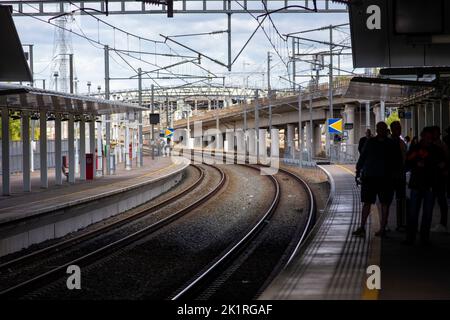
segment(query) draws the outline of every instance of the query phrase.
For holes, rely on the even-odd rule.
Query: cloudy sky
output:
[[[79,92],[87,92],[87,81],[91,81],[93,89],[100,85],[104,88],[104,61],[103,44],[108,44],[111,48],[148,52],[146,53],[178,54],[195,57],[195,54],[174,43],[155,43],[139,39],[132,35],[128,35],[101,22],[90,16],[75,15],[68,27],[74,31],[102,44],[93,43],[74,34],[70,37],[74,55],[76,75],[79,80]],[[233,65],[231,74],[227,69],[203,58],[200,66],[219,76],[226,76],[226,84],[233,85],[266,86],[267,52],[270,51],[273,57],[271,82],[274,88],[286,88],[290,84],[279,77],[288,77],[286,65],[291,49],[291,41],[286,42],[280,36],[267,18],[263,25],[266,34],[260,29]],[[159,34],[171,36],[198,33],[206,33],[227,30],[227,16],[223,14],[176,14],[171,20],[164,15],[115,15],[98,17],[116,27],[143,38],[160,41],[165,40]],[[46,79],[48,89],[54,60],[55,27],[46,23],[48,17],[40,17],[44,22],[25,16],[14,18],[22,43],[34,44],[34,61],[35,79]],[[134,54],[134,58],[123,54],[119,55],[113,51],[110,60],[111,78],[123,78],[111,81],[111,89],[137,88],[137,80],[122,79],[134,76],[138,67],[147,72],[184,60],[179,58],[155,56],[150,54]],[[291,14],[273,14],[272,19],[279,32],[283,34],[349,22],[348,15],[344,13],[331,14],[319,13]],[[178,37],[174,39],[218,61],[227,63],[227,33],[219,33],[199,36]],[[232,53],[233,59],[256,28],[257,22],[250,14],[233,14],[232,19]],[[161,73],[160,77],[171,76],[175,74],[206,75],[206,71],[191,63],[185,63]],[[144,87],[149,87],[152,83],[156,85],[178,85],[197,80],[172,80],[156,79],[153,72],[153,80],[148,78],[144,79]],[[328,49],[328,47],[302,40],[300,48],[302,52],[309,53]],[[341,43],[348,42],[349,32],[348,26],[334,31],[334,40]],[[328,30],[301,35],[312,39],[327,41],[329,36]],[[341,58],[341,69],[352,70],[351,56]],[[311,67],[304,63],[297,66],[298,73],[309,76]],[[302,81],[309,80],[305,76]],[[222,80],[212,80],[221,83]],[[41,81],[37,80],[39,87]]]

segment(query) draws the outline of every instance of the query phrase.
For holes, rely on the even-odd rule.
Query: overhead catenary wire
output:
[[[287,62],[285,62],[282,56],[274,44],[272,40],[265,30],[264,26],[262,26],[262,22],[263,22],[264,22],[268,15],[265,15],[263,18],[261,23],[258,18],[253,14],[244,6],[237,0],[234,0],[240,7],[255,19],[258,23],[258,25],[255,30],[252,34],[249,39],[244,46],[247,46],[248,43],[260,27],[266,37],[278,56],[284,63],[287,68]],[[243,52],[242,48],[239,54]],[[235,61],[237,60],[237,56],[234,60]]]
[[[92,45],[98,49],[103,49],[106,44],[99,41],[91,38],[85,34],[83,30],[80,27],[80,33],[70,29],[65,28],[50,21],[45,20],[40,18],[14,9],[15,12],[22,15],[27,16],[44,23],[51,25],[55,27],[60,28],[75,35],[88,41]],[[164,66],[157,65],[138,57],[136,57],[129,53],[134,51],[129,50],[113,48],[110,47],[109,50],[119,53],[153,66],[159,68]],[[145,52],[147,54],[154,54],[151,52]],[[175,55],[171,55],[174,57],[180,57]],[[183,79],[179,79],[185,81]]]
[[[153,53],[155,55],[155,65],[153,66],[164,68],[160,66],[156,65],[156,55],[165,56],[183,58],[194,58],[192,57],[183,56],[179,55],[159,54],[156,53],[156,44],[165,44],[170,48],[165,41],[160,41],[146,38],[132,33],[117,27],[95,16],[89,12],[82,8],[70,1],[69,2],[73,5],[87,14],[93,18],[97,20],[97,22],[101,22],[109,27],[113,28],[114,36],[114,44],[115,42],[115,31],[117,30],[121,32],[126,34],[127,38],[127,50],[118,50],[123,53],[124,53],[133,51],[129,49],[129,36],[137,38],[139,42],[140,47],[140,41],[142,40],[154,43],[155,47],[155,53]],[[133,52],[135,53],[139,53],[141,59],[142,59],[141,54],[144,54],[140,49],[139,52]],[[209,34],[213,34],[222,32],[224,31],[214,31]],[[112,49],[116,50],[115,45]],[[146,54],[153,54],[151,53],[145,53]],[[136,57],[129,55],[134,58]],[[204,70],[209,71],[210,70]]]
[[[128,40],[126,48],[115,47],[117,43],[120,47],[121,42],[117,41],[116,33],[121,33],[127,36],[127,38],[136,38],[141,46],[141,41],[145,41],[145,37],[140,36],[119,28],[103,20],[98,18],[91,13],[87,12],[85,13],[96,20],[97,26],[104,24],[110,28],[113,34],[113,45],[109,49],[115,52],[119,52],[123,58],[130,61],[127,56],[138,61],[161,68],[165,68],[161,62],[158,66],[157,57],[167,57],[183,60],[183,58],[194,59],[195,57],[187,55],[179,55],[167,42],[148,39],[153,43],[155,48],[154,52],[147,52],[145,47],[136,50],[132,50],[136,42],[131,43]],[[288,44],[283,39],[274,21],[271,21],[269,26],[267,19],[265,25],[261,24],[257,31],[261,28],[265,36],[268,40],[283,64],[287,66],[286,59],[289,55],[289,51],[285,54],[285,48],[284,44]],[[93,31],[93,38],[88,34],[92,33],[88,30],[84,32],[82,28],[79,32],[72,30],[66,30],[84,39],[100,50],[111,39],[103,34],[95,39],[95,31]],[[178,68],[184,71],[189,69],[186,64],[195,66],[200,74],[204,72],[214,75],[216,74],[194,61],[190,61],[181,67],[177,68],[174,74],[179,73]],[[157,47],[162,43],[175,54],[158,52]],[[209,34],[214,34],[224,31],[213,31],[198,34],[176,35],[174,36],[183,36]],[[155,59],[155,63],[151,64],[152,60],[145,59],[144,55],[154,55]],[[57,25],[48,22],[31,15],[28,15],[33,18],[57,27]],[[118,61],[113,58],[115,62],[119,65],[123,66],[122,58]],[[258,24],[265,19],[258,19],[250,13]],[[160,59],[166,63],[168,59]],[[28,14],[21,12],[17,13],[26,15]],[[100,33],[99,28],[97,28],[97,33]],[[133,62],[134,66],[139,65]],[[272,20],[269,14],[268,18]],[[236,62],[237,58],[232,62]],[[125,68],[129,68],[128,64]],[[204,66],[209,66],[209,63]],[[232,77],[232,74],[227,75]],[[74,19],[77,21],[80,19]],[[286,45],[288,51],[288,45]]]
[[[90,8],[82,8],[76,4],[71,1],[69,1],[70,4],[74,6],[79,10],[84,12],[84,13],[97,20],[98,23],[102,23],[110,27],[115,31],[116,30],[121,32],[127,35],[127,36],[131,36],[140,40],[147,41],[153,43],[158,43],[162,44],[164,42],[157,40],[151,39],[141,36],[137,35],[133,33],[120,28],[105,21],[97,17],[88,11],[86,11]]]

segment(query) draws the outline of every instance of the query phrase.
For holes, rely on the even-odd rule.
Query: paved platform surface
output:
[[[153,160],[149,157],[144,157],[144,167],[125,170],[123,164],[119,164],[114,175],[98,177],[94,180],[86,181],[76,180],[76,184],[70,184],[65,182],[60,186],[54,185],[54,170],[49,170],[49,189],[44,189],[40,188],[40,179],[38,170],[32,174],[32,191],[28,193],[21,191],[22,185],[22,175],[11,175],[11,186],[12,194],[9,196],[4,196],[0,197],[0,223],[2,223],[38,214],[50,209],[54,209],[96,199],[97,198],[126,190],[140,184],[147,183],[160,178],[170,173],[181,169],[186,166],[186,162],[178,163],[174,163],[170,157],[160,157]]]
[[[370,253],[369,240],[352,237],[351,233],[359,222],[360,218],[359,212],[361,207],[358,190],[355,184],[353,176],[344,168],[336,166],[324,166],[331,176],[334,183],[334,190],[332,189],[332,196],[322,217],[323,221],[316,230],[308,245],[297,259],[274,280],[261,297],[263,299],[359,299],[364,292],[362,284]],[[369,223],[368,234],[369,238],[373,224]]]
[[[410,247],[402,244],[406,234],[395,231],[395,202],[391,207],[388,237],[381,239],[373,235],[379,225],[378,208],[374,205],[365,239],[352,237],[351,233],[359,224],[361,207],[359,189],[355,185],[352,166],[323,166],[333,177],[335,188],[333,197],[329,203],[321,225],[307,247],[298,258],[277,277],[261,296],[262,299],[450,299],[450,235],[446,233],[431,233],[432,246],[426,247],[419,244]],[[381,266],[381,290],[368,290],[365,284],[367,278],[366,267],[373,264]],[[436,204],[433,219],[433,225],[439,221],[439,210]]]
[[[387,237],[382,239],[381,243],[380,258],[380,265],[382,277],[382,287],[377,298],[381,299],[450,299],[450,233],[431,232],[431,246],[423,246],[418,243],[413,246],[406,246],[401,243],[406,237],[405,233],[395,231],[396,227],[396,207],[395,200],[390,209],[389,222],[389,227],[390,231]],[[436,201],[435,203],[432,224],[434,227],[440,220],[440,210]],[[355,166],[344,166],[353,171]],[[406,195],[409,196],[409,190]]]

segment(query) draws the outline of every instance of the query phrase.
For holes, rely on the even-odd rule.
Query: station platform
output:
[[[379,228],[379,209],[374,205],[368,222],[366,238],[353,237],[352,233],[360,223],[361,211],[360,190],[355,183],[353,166],[329,165],[321,167],[328,173],[331,185],[330,197],[326,208],[296,259],[276,277],[261,295],[260,299],[306,300],[311,299],[349,299],[353,300],[396,299],[450,299],[450,235],[446,233],[431,233],[432,245],[428,247],[417,244],[413,246],[406,246],[402,244],[406,234],[395,231],[395,202],[391,207],[388,236],[382,239],[373,235]],[[381,290],[367,289],[366,282],[369,276],[367,268],[371,265],[380,266]],[[439,222],[439,211],[436,205],[432,224]]]
[[[60,186],[53,185],[54,173],[49,170],[49,188],[43,190],[39,186],[40,181],[39,172],[34,172],[32,178],[32,191],[27,193],[20,191],[22,184],[22,175],[11,175],[11,186],[12,192],[10,196],[1,196],[0,201],[0,255],[17,251],[16,249],[25,248],[34,243],[62,236],[113,215],[126,211],[151,199],[166,191],[181,181],[184,169],[190,164],[181,158],[165,157],[158,157],[153,160],[149,157],[144,157],[144,166],[138,168],[134,167],[130,170],[126,170],[122,164],[117,167],[114,175],[97,177],[93,180],[85,181],[77,180],[75,184],[64,183]]]

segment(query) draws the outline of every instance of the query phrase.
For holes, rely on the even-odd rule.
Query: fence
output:
[[[315,161],[312,158],[312,154],[309,149],[310,148],[304,148],[302,155],[302,166],[309,167],[313,167],[317,165]],[[289,151],[284,152],[284,158],[281,160],[286,164],[291,164],[300,165],[299,152],[296,150],[293,157],[291,156]]]
[[[356,144],[336,144],[330,146],[330,163],[352,164],[356,163],[358,159],[359,154],[358,149],[358,145]]]
[[[23,171],[22,150],[22,141],[10,141],[9,145],[10,157],[10,173],[19,173]],[[40,145],[39,141],[34,141],[31,143],[32,155],[32,165],[33,169],[38,170],[40,169]],[[47,140],[47,162],[48,168],[54,168],[55,164],[55,140]],[[68,140],[62,140],[62,155],[68,155]],[[0,159],[2,154],[2,147],[0,143]],[[1,176],[2,163],[0,163],[0,174]],[[88,140],[85,141],[88,143]]]

